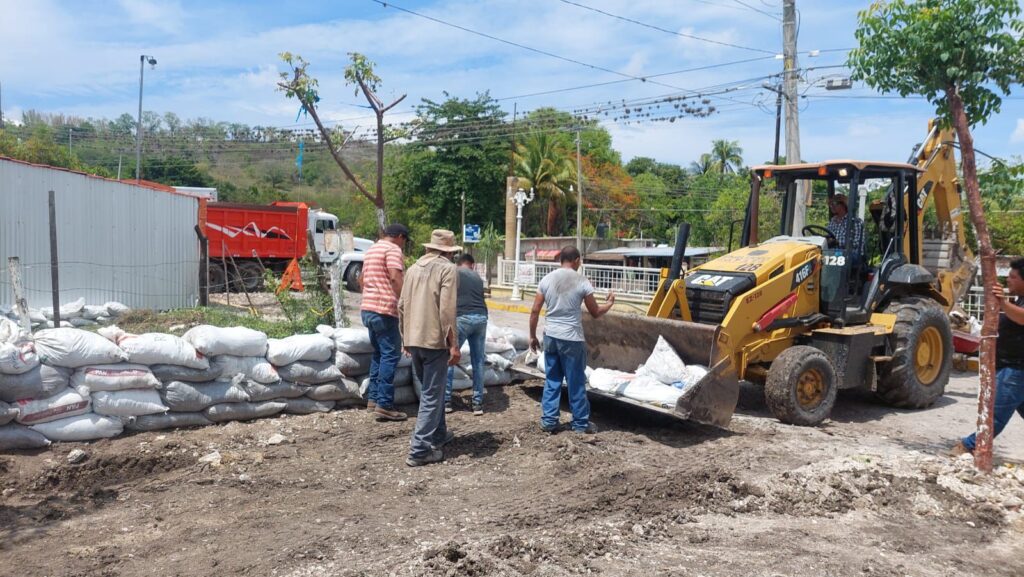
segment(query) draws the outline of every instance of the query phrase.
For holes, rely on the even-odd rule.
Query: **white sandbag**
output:
[[[408,405],[417,403],[417,397],[411,384],[407,386],[396,387],[394,391],[394,405]]]
[[[679,388],[685,388],[693,385],[699,382],[709,371],[707,367],[695,364],[685,366],[684,377],[681,381],[682,387],[675,383],[673,385]]]
[[[115,301],[110,301],[103,305],[107,312],[106,316],[116,318],[130,311],[130,307],[122,303]]]
[[[302,396],[306,393],[308,386],[299,385],[285,381],[280,381],[270,384],[264,384],[253,381],[246,381],[240,384],[249,396],[249,400],[253,402],[267,401],[282,398],[294,398]]]
[[[513,366],[514,361],[500,354],[487,354],[485,361],[486,365],[490,366],[498,370],[508,370]]]
[[[81,317],[85,303],[84,297],[76,300],[71,303],[61,305],[59,309],[61,320],[69,320],[73,318]],[[52,320],[54,316],[52,307],[45,307],[40,310],[47,320]]]
[[[168,408],[162,402],[159,394],[153,389],[130,389],[132,390],[108,391],[99,391],[91,394],[93,412],[103,415],[121,417],[130,417],[167,412]]]
[[[305,396],[311,399],[321,401],[337,401],[353,399],[357,399],[362,400],[363,396],[360,389],[360,384],[348,379],[343,379],[336,382],[312,386],[307,389]]]
[[[286,406],[285,402],[269,402],[251,403],[247,402],[241,403],[230,403],[213,405],[204,411],[207,418],[214,422],[238,421],[262,418],[272,416],[281,412]]]
[[[178,365],[160,364],[155,364],[150,367],[151,372],[156,376],[158,380],[164,383],[175,381],[198,383],[203,383],[213,381],[221,377],[222,371],[221,367],[211,366],[205,369],[198,369],[186,367]]]
[[[128,356],[129,362],[148,365],[167,364],[183,366],[198,369],[205,369],[209,367],[209,362],[207,358],[181,337],[162,333],[154,333],[134,334],[128,333],[115,326],[101,328],[97,333],[109,339],[122,349]]]
[[[243,356],[222,355],[211,358],[211,365],[218,367],[221,371],[221,378],[231,378],[240,374],[251,380],[261,383],[274,383],[281,379],[276,369],[262,356]]]
[[[105,316],[100,316],[95,319],[97,323],[102,324],[106,324],[111,322],[112,318],[104,315]]]
[[[334,340],[319,334],[311,334],[309,335],[295,335],[281,339],[268,339],[267,359],[273,364],[279,366],[301,361],[326,361],[331,358],[334,353]]]
[[[171,411],[180,412],[196,412],[201,411],[214,404],[249,401],[248,393],[238,383],[229,381],[217,381],[209,383],[189,383],[177,381],[173,381],[165,384],[159,393],[163,402]]]
[[[110,317],[106,307],[102,305],[85,305],[82,310],[82,318],[95,321],[103,317]]]
[[[498,370],[489,367],[485,369],[484,380],[484,386],[502,386],[511,384],[512,380],[512,375],[510,371],[506,370]]]
[[[406,387],[412,385],[412,367],[399,367],[395,369],[394,378],[394,387]]]
[[[588,388],[592,388],[611,393],[620,394],[627,384],[637,377],[633,374],[604,368],[594,369],[588,373]]]
[[[7,424],[14,420],[19,414],[19,410],[14,406],[0,400],[0,426]]]
[[[51,441],[86,441],[117,436],[123,432],[123,425],[120,419],[91,413],[64,418],[58,420],[32,425],[32,429],[42,434]]]
[[[510,350],[515,350],[515,348],[507,338],[504,330],[492,324],[488,324],[486,329],[485,348],[487,353],[501,353]]]
[[[645,402],[668,408],[674,407],[684,390],[670,385],[666,385],[654,377],[638,375],[622,389],[621,395],[634,400]]]
[[[373,353],[373,348],[371,344],[368,330],[363,327],[339,328],[333,328],[326,325],[318,325],[317,332],[322,335],[331,337],[335,342],[336,350],[347,353]]]
[[[17,422],[27,425],[42,423],[88,412],[90,408],[90,399],[81,395],[71,388],[67,388],[52,396],[42,399],[23,399],[16,402],[19,412]]]
[[[116,391],[130,389],[154,389],[160,387],[160,381],[155,377],[147,366],[128,363],[119,363],[117,364],[88,366],[76,369],[71,378],[71,385],[76,388],[85,388],[91,393],[102,391]]]
[[[28,427],[14,424],[0,426],[0,451],[23,450],[42,448],[46,447],[51,444],[49,439],[40,433],[35,431]]]
[[[276,368],[282,380],[302,384],[319,384],[338,380],[342,378],[343,374],[335,365],[328,361],[299,361]]]
[[[70,325],[75,328],[80,328],[98,326],[98,324],[96,321],[83,318],[71,318],[69,321]]]
[[[504,333],[506,338],[515,349],[521,351],[529,348],[529,336],[527,331],[511,328],[504,328]]]
[[[19,375],[10,375],[0,374],[0,400],[11,403],[22,399],[43,398],[49,397],[69,386],[73,369],[61,367],[54,367],[41,364],[27,372]]]
[[[152,431],[176,428],[198,427],[212,425],[213,421],[209,420],[203,412],[173,412],[169,413],[144,415],[124,419],[126,429],[134,431]]]
[[[299,397],[301,398],[279,399],[278,402],[284,402],[286,406],[282,412],[289,414],[310,414],[318,412],[330,412],[335,406],[335,401],[319,401],[306,397]]]
[[[127,354],[110,341],[95,333],[73,328],[60,328],[37,331],[34,336],[36,353],[42,363],[58,366],[76,368],[91,365],[102,365],[122,362],[127,359]]]
[[[453,378],[453,390],[455,391],[468,390],[473,388],[473,382],[471,378],[456,371],[455,375]]]
[[[243,327],[217,327],[209,325],[199,325],[186,332],[182,337],[198,351],[207,356],[228,355],[254,357],[264,357],[267,351],[267,337],[264,333]]]
[[[349,376],[364,375],[369,373],[372,360],[372,353],[349,353],[338,350],[335,354],[334,364],[344,375]]]
[[[664,384],[671,385],[684,379],[686,366],[672,347],[663,337],[659,336],[653,351],[644,366],[648,374]]]
[[[30,334],[23,330],[14,320],[7,318],[3,315],[0,315],[0,343],[8,343],[13,344],[22,341],[26,341],[30,340]]]
[[[59,326],[57,325],[52,321],[46,321],[42,326],[48,329],[59,328],[75,328],[68,320],[61,320]]]
[[[12,375],[23,374],[38,366],[39,361],[34,344],[30,341],[21,341],[16,343],[0,342],[0,373]]]

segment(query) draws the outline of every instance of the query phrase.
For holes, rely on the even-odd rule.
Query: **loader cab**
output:
[[[813,243],[821,248],[820,269],[820,311],[838,325],[865,323],[885,297],[884,282],[895,269],[906,263],[918,264],[904,254],[903,243],[893,240],[909,235],[912,255],[918,255],[917,202],[904,202],[904,190],[917,190],[918,168],[910,164],[851,161],[828,161],[814,164],[757,166],[752,169],[751,187],[741,240],[742,246],[782,240]],[[880,229],[877,219],[865,219],[865,205],[870,193],[877,193],[888,189],[898,213],[895,218],[896,230],[888,233]],[[829,211],[807,207],[805,224],[797,231],[793,221],[797,206],[810,198],[806,191],[825,188],[825,203]],[[775,227],[765,218],[777,209],[780,216]]]

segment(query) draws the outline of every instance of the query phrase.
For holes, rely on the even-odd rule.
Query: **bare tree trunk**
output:
[[[946,90],[954,125],[960,144],[964,178],[971,219],[979,244],[980,263],[984,288],[984,320],[982,325],[979,369],[980,381],[976,443],[974,454],[976,467],[982,471],[989,472],[992,468],[993,435],[993,416],[996,386],[994,365],[999,306],[992,293],[992,288],[998,286],[995,263],[995,256],[981,201],[973,141],[962,100],[956,87],[951,87]]]
[[[382,234],[384,229],[387,225],[387,219],[385,209],[382,205],[384,204],[382,202],[380,206],[379,204],[376,209],[376,215],[379,229],[379,233]]]
[[[547,234],[550,236],[558,236],[560,233],[559,226],[559,220],[560,212],[558,202],[554,197],[549,200],[546,226]]]

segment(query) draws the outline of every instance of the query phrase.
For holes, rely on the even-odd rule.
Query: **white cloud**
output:
[[[1013,132],[1010,138],[1010,143],[1015,143],[1024,142],[1024,118],[1018,118],[1016,128]]]
[[[183,29],[185,14],[179,2],[159,2],[152,0],[119,0],[120,5],[134,25],[142,27],[154,28],[166,33],[176,33]]]

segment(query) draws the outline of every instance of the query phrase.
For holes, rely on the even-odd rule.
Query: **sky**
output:
[[[414,106],[424,99],[469,98],[488,91],[510,115],[546,106],[568,111],[586,110],[601,120],[625,160],[639,155],[685,166],[708,150],[713,139],[738,140],[748,165],[770,160],[774,141],[774,95],[761,86],[782,68],[781,0],[397,0],[384,6],[373,0],[283,2],[264,0],[109,0],[0,0],[0,81],[4,119],[18,119],[24,110],[112,118],[138,110],[139,55],[153,55],[158,65],[144,70],[144,110],[262,126],[311,127],[309,119],[297,118],[298,105],[275,90],[283,50],[303,55],[320,81],[320,115],[349,130],[364,131],[373,125],[365,104],[341,76],[350,52],[360,52],[375,62],[384,101],[408,95],[387,117],[391,121],[410,120]],[[933,107],[922,99],[883,98],[860,83],[845,91],[827,91],[826,80],[844,76],[845,51],[853,46],[857,12],[867,6],[868,0],[799,0],[800,129],[802,158],[808,161],[851,157],[902,162],[925,136]],[[976,147],[1000,158],[1024,154],[1024,88],[1015,85],[1015,94],[988,124],[975,129]],[[660,97],[686,95],[706,99],[717,111],[706,118],[682,117],[672,122],[622,117],[623,100],[628,107]],[[651,117],[666,116],[671,104],[662,102]]]

